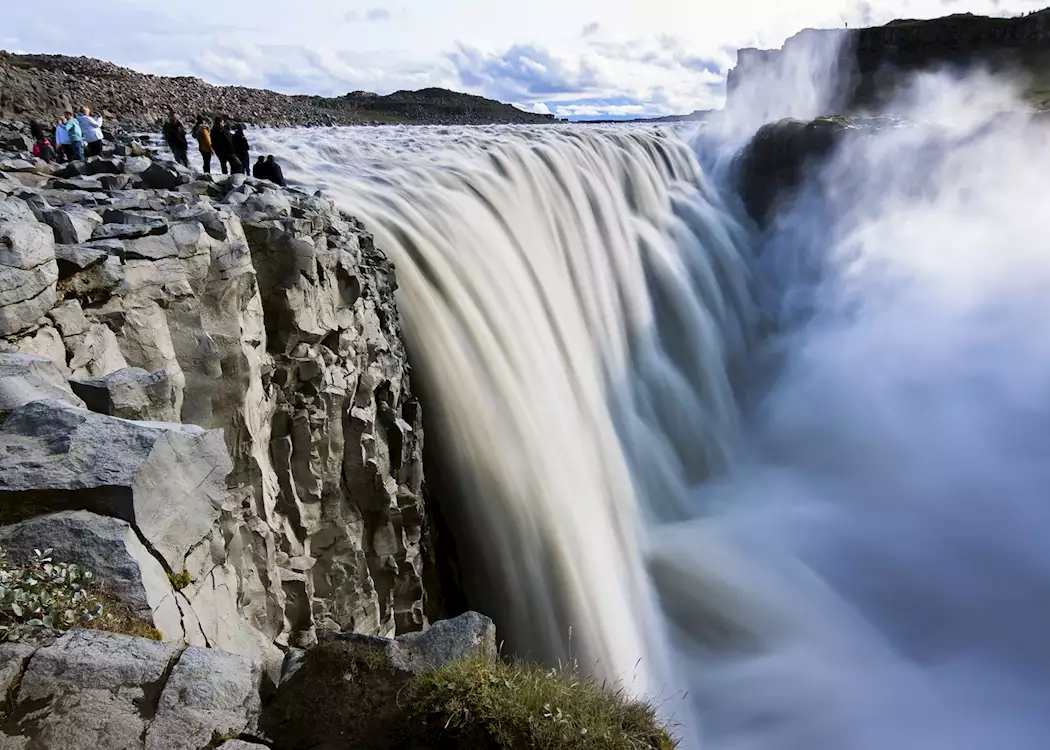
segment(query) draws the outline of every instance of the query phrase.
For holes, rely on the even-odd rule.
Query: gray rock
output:
[[[0,159],[0,172],[8,172],[15,173],[28,172],[51,173],[45,162],[34,159],[7,158],[5,159]]]
[[[10,136],[3,141],[2,146],[3,150],[17,152],[31,152],[34,144],[32,137],[22,134]]]
[[[133,180],[133,176],[124,174],[114,175],[103,174],[99,176],[99,182],[103,189],[107,191],[121,191],[128,187]]]
[[[57,302],[56,287],[58,271],[55,259],[53,233],[33,219],[7,219],[0,215],[0,336],[8,336],[33,326]],[[11,199],[0,204],[9,204]]]
[[[72,352],[69,363],[73,378],[101,377],[128,367],[128,364],[121,350],[116,336],[110,328],[103,324],[91,324],[81,333],[71,335],[66,341],[68,350]]]
[[[100,262],[61,281],[60,285],[64,294],[90,300],[97,297],[107,297],[125,282],[125,268],[118,256],[110,255]],[[106,242],[120,242],[114,239]]]
[[[76,244],[90,240],[95,227],[103,222],[101,217],[92,210],[79,206],[68,205],[57,208],[45,214],[44,219],[54,230],[56,241],[63,244]]]
[[[74,379],[70,382],[73,392],[79,396],[91,411],[131,420],[170,422],[179,422],[179,416],[175,409],[175,390],[169,374],[163,370],[149,372],[140,368],[125,368],[101,377]]]
[[[37,221],[44,222],[43,218],[46,213],[53,210],[53,206],[40,194],[32,191],[23,189],[16,193],[17,197],[25,201],[32,212]]]
[[[55,509],[89,509],[132,522],[157,554],[161,555],[170,570],[183,571],[188,553],[211,535],[226,497],[225,478],[232,468],[221,431],[206,431],[196,427],[162,423],[133,422],[93,413],[54,401],[36,401],[13,411],[0,428],[0,503],[7,502],[12,493],[33,492],[38,499]]]
[[[107,248],[88,244],[61,244],[56,246],[55,252],[60,278],[69,278],[78,272],[89,268],[104,261],[111,255]]]
[[[0,419],[25,404],[40,400],[59,400],[83,408],[83,402],[70,389],[62,373],[50,358],[22,354],[0,353]]]
[[[147,168],[138,173],[142,187],[149,189],[174,189],[183,183],[183,175],[172,166],[153,161]],[[129,160],[128,172],[132,171]]]
[[[178,248],[169,233],[152,236],[146,236],[125,242],[126,259],[134,259],[155,261],[178,256]]]
[[[63,339],[65,339],[85,333],[90,325],[78,300],[72,299],[63,302],[56,306],[48,313],[48,317],[53,321]]]
[[[79,191],[100,191],[104,189],[99,179],[92,177],[80,176],[61,179],[56,179],[51,182],[51,187],[62,190]]]
[[[230,736],[242,733],[256,722],[261,708],[259,691],[261,679],[260,665],[242,657],[210,649],[191,647],[185,650],[176,664],[161,694],[156,717],[146,734],[145,750],[195,750],[209,745],[215,734]]]
[[[38,648],[26,644],[16,643],[2,643],[0,647],[0,695],[0,699],[10,701],[12,688],[16,686],[22,676],[25,665]]]
[[[136,154],[125,160],[125,173],[138,175],[143,173],[153,166],[154,162],[146,156],[141,154]]]
[[[143,544],[127,522],[114,518],[96,515],[87,511],[65,511],[37,517],[12,525],[0,527],[0,546],[16,563],[30,558],[35,550],[52,548],[54,560],[80,565],[93,572],[97,581],[104,582],[108,593],[128,606],[133,614],[158,628],[166,640],[182,641],[184,634],[181,616],[170,582],[164,569]]]
[[[343,640],[382,644],[391,667],[415,675],[427,672],[454,661],[480,657],[493,661],[498,657],[495,626],[490,618],[475,612],[467,612],[455,618],[435,622],[428,630],[406,634],[393,639],[370,638],[356,634],[342,634],[334,637]]]
[[[18,694],[14,719],[3,726],[3,736],[31,740],[26,746],[0,739],[4,747],[33,747],[69,750],[98,750],[102,748],[140,748],[158,690],[170,665],[180,650],[175,645],[92,630],[73,630],[62,636],[52,645],[38,650],[27,665]]]
[[[125,163],[123,159],[112,157],[99,157],[88,159],[85,163],[85,174],[90,175],[114,175],[123,174],[125,167]]]
[[[224,750],[269,750],[267,746],[255,743],[251,743],[240,740],[230,740],[218,746]]]
[[[128,240],[163,234],[168,231],[168,224],[162,220],[156,220],[152,223],[130,224],[107,223],[95,228],[92,236],[96,239],[117,239]]]

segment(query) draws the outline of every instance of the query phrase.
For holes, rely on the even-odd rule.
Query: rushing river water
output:
[[[746,222],[721,175],[725,141],[652,127],[370,128],[263,132],[256,144],[281,159],[287,177],[326,193],[364,222],[396,264],[406,334],[429,396],[430,436],[452,464],[476,557],[466,562],[513,649],[553,661],[573,652],[584,666],[657,698],[682,728],[685,746],[723,750],[1044,749],[1050,738],[1050,340],[1043,325],[1050,305],[1050,154],[1045,130],[1023,123],[990,121],[987,104],[954,90],[934,95],[914,117],[937,123],[860,137],[830,162],[792,209],[764,234]]]

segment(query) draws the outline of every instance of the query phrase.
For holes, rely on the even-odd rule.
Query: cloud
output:
[[[366,12],[366,19],[370,22],[388,21],[392,17],[388,10],[381,8],[372,8]]]
[[[581,32],[581,36],[586,37],[591,36],[597,33],[600,28],[600,23],[596,21],[587,24],[583,27]]]
[[[455,51],[447,56],[454,66],[463,85],[474,90],[505,100],[547,99],[567,94],[578,94],[599,89],[603,83],[600,73],[596,68],[582,60],[574,64],[552,54],[541,46],[524,44],[514,45],[502,53],[486,53],[460,42]]]

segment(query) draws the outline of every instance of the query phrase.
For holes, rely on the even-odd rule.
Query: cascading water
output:
[[[809,191],[760,239],[742,227],[732,206],[710,185],[690,148],[672,131],[649,128],[338,129],[264,132],[258,142],[306,186],[319,186],[368,226],[397,266],[406,334],[430,395],[428,419],[458,475],[483,577],[503,633],[517,650],[554,661],[575,652],[583,665],[659,698],[668,714],[684,723],[685,744],[723,750],[1041,748],[1050,736],[1050,649],[1045,644],[1050,556],[1043,551],[1048,526],[1050,349],[1042,339],[1039,315],[1049,300],[1050,152],[1045,131],[1027,124],[996,125],[987,114],[1003,104],[930,83],[910,108],[916,119],[948,121],[853,139],[813,183],[843,192]],[[756,342],[760,306],[779,326],[776,335]]]

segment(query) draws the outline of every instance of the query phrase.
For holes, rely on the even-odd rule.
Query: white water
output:
[[[1050,524],[1050,345],[1042,329],[1050,298],[1050,153],[1045,132],[1016,126],[983,129],[990,103],[949,90],[926,91],[951,124],[882,134],[855,144],[824,173],[842,192],[836,201],[803,200],[757,248],[675,133],[644,128],[347,129],[267,132],[259,140],[285,164],[288,176],[326,189],[346,210],[364,220],[397,265],[406,333],[431,394],[429,419],[457,467],[488,583],[498,589],[501,625],[517,647],[554,661],[571,648],[585,666],[662,699],[666,713],[684,722],[685,744],[733,750],[1042,748],[1050,735],[1050,554],[1045,551]],[[783,328],[775,338],[756,343],[759,303]]]

